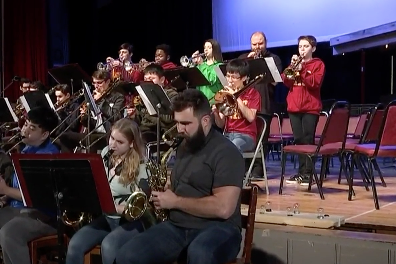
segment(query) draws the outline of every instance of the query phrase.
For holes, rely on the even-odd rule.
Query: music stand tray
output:
[[[8,98],[0,98],[0,123],[17,122],[18,122],[18,118],[12,108],[10,103],[9,102]]]
[[[59,119],[61,119],[56,111],[56,110],[52,101],[48,93],[45,93],[41,91],[31,91],[24,93],[20,98],[20,100],[26,111],[27,112],[29,112],[32,108],[39,107],[46,107],[52,109],[57,115]]]
[[[63,261],[65,249],[63,238],[64,228],[62,221],[63,212],[79,213],[82,212],[90,214],[99,214],[103,213],[112,214],[116,213],[116,209],[109,185],[102,158],[99,154],[85,154],[79,153],[75,154],[64,153],[60,154],[12,154],[11,157],[20,186],[24,205],[31,208],[53,211],[57,213],[59,257],[59,261]]]
[[[249,66],[249,75],[250,79],[253,79],[258,76],[262,74],[264,75],[263,81],[261,82],[267,83],[282,82],[282,79],[278,70],[272,57],[266,57],[268,58],[250,59],[245,60],[248,62]],[[227,72],[226,71],[226,64],[219,65],[219,69],[220,68],[223,75],[225,76]],[[215,72],[219,75],[219,70]]]
[[[180,79],[183,80],[187,87],[188,88],[193,87],[210,85],[210,83],[205,77],[200,70],[196,67],[187,68],[181,67],[177,67],[179,68],[168,69],[170,70],[165,70],[164,74],[167,80],[172,80],[179,76]]]
[[[78,63],[73,63],[75,64],[69,64],[59,67],[53,68],[48,70],[49,75],[59,84],[70,84],[73,89],[72,88],[72,93],[74,93],[75,88],[77,91],[83,88],[82,86],[82,82],[80,81],[90,82],[92,81],[90,76],[82,69]]]

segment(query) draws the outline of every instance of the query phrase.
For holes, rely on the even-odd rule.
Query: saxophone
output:
[[[130,195],[126,202],[125,208],[123,214],[127,220],[131,221],[144,217],[145,222],[149,222],[149,225],[153,225],[157,222],[162,222],[167,220],[168,216],[168,211],[163,209],[154,209],[145,193],[141,191],[136,191]],[[151,190],[163,192],[167,182],[167,162],[169,157],[175,149],[179,146],[183,139],[183,138],[177,136],[173,142],[168,151],[163,155],[159,164],[155,160],[149,159],[146,165],[146,169],[148,177],[148,184]]]

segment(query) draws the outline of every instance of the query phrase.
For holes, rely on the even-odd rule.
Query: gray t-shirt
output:
[[[175,165],[172,171],[171,178],[171,187],[175,194],[182,197],[187,197],[200,198],[212,195],[215,188],[226,186],[235,186],[242,188],[243,181],[245,170],[244,160],[241,154],[232,142],[225,138],[222,134],[212,128],[207,136],[204,147],[196,153],[191,153],[186,150],[183,142],[177,151]],[[222,219],[210,219],[195,216],[179,210],[170,210],[169,219],[174,225],[186,228],[193,228],[202,229],[212,222],[229,222],[241,228],[241,221],[240,202],[238,202],[234,212],[230,218],[226,220]]]

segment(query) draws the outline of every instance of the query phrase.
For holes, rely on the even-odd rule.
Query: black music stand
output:
[[[161,136],[160,135],[161,131],[160,126],[160,114],[169,115],[173,114],[173,111],[171,107],[171,102],[163,88],[160,86],[151,82],[143,82],[138,86],[135,87],[140,96],[150,115],[157,115],[157,159],[158,165],[160,162],[160,140]]]
[[[138,84],[132,82],[120,81],[119,82],[114,89],[114,90],[126,95],[131,94],[137,94],[136,87]]]
[[[181,67],[177,67],[179,68],[175,68],[169,69],[164,71],[164,74],[167,80],[171,81],[175,79],[175,78],[179,78],[174,82],[173,81],[173,86],[177,88],[179,90],[181,90],[178,83],[184,82],[184,86],[183,89],[186,88],[190,88],[200,86],[210,85],[209,81],[207,80],[200,70],[196,67],[189,68]]]
[[[33,108],[38,107],[46,107],[52,109],[57,115],[60,121],[60,119],[61,119],[56,111],[56,110],[49,95],[50,94],[45,93],[41,91],[30,91],[25,93],[19,98],[27,113],[28,112]]]
[[[258,76],[262,74],[264,75],[262,82],[267,83],[282,82],[282,79],[274,61],[272,57],[266,57],[268,58],[250,59],[246,60],[249,66],[249,79],[251,80]],[[227,72],[226,69],[226,64],[221,64],[223,65],[219,65],[219,67],[223,75],[225,76]],[[218,75],[219,75],[219,71],[215,70]]]
[[[74,63],[76,64],[70,64],[59,67],[53,68],[49,70],[48,71],[49,75],[59,84],[70,84],[71,88],[71,93],[73,94],[75,90],[77,91],[83,88],[82,83],[82,81],[88,82],[92,82],[92,78],[83,70],[82,69],[78,63]]]
[[[12,108],[9,102],[8,98],[0,98],[0,123],[7,123],[14,122],[18,122],[18,118]]]
[[[59,263],[64,263],[65,253],[65,245],[63,240],[64,228],[62,217],[65,211],[73,213],[101,214],[102,213],[112,214],[116,213],[116,209],[109,185],[102,158],[99,154],[12,154],[11,156],[20,185],[21,190],[24,203],[27,207],[32,208],[56,212],[57,218],[57,225],[58,245],[59,255],[58,259]]]

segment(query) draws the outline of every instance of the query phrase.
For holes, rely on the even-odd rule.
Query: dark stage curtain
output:
[[[46,0],[14,0],[12,1],[5,1],[4,6],[5,15],[4,20],[4,44],[5,54],[4,58],[5,64],[5,85],[7,85],[12,79],[15,76],[25,77],[35,81],[40,81],[47,84],[47,69],[48,65],[47,58],[47,30],[46,7]],[[11,101],[15,101],[20,96],[19,83],[16,83],[5,92],[5,96]]]

